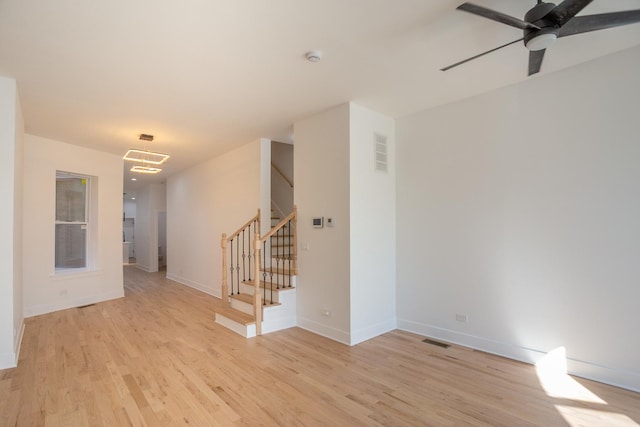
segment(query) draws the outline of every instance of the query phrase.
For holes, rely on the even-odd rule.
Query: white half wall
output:
[[[27,134],[25,140],[23,240],[24,260],[24,314],[28,317],[124,296],[122,263],[123,161],[119,155],[114,155]],[[55,274],[54,256],[55,216],[55,179],[57,170],[65,171],[94,177],[91,182],[92,219],[97,219],[92,228],[92,249],[93,255],[88,271],[63,274]]]
[[[417,113],[397,121],[398,214],[397,289],[399,324],[401,328],[530,362],[557,348],[566,347],[570,373],[640,391],[640,342],[637,338],[640,294],[640,145],[638,141],[638,116],[640,48],[635,48],[556,73],[532,78],[525,82],[453,104]],[[456,321],[456,315],[467,316],[467,323]]]
[[[0,202],[4,208],[0,210],[0,278],[0,370],[17,366],[19,350],[23,329],[23,312],[22,237],[23,135],[23,122],[16,82],[11,79],[0,77]]]
[[[347,344],[351,344],[350,331],[350,261],[349,238],[350,233],[349,210],[349,140],[350,136],[349,113],[349,104],[344,104],[295,123],[294,128],[295,141],[294,150],[294,199],[298,209],[298,242],[297,313],[299,326],[319,334]],[[313,217],[333,217],[336,222],[336,227],[312,228]]]
[[[261,179],[270,169],[270,140],[260,139],[220,156],[206,161],[170,177],[167,182],[167,277],[217,297],[221,297],[222,259],[220,242],[222,233],[231,234],[256,214],[259,207],[268,228],[269,208],[269,192],[265,190]]]
[[[393,119],[353,103],[350,103],[350,163],[349,176],[350,198],[350,290],[351,345],[356,344],[396,328],[396,189],[395,166],[395,132]],[[375,134],[385,137],[387,141],[388,167],[387,172],[375,171]],[[340,227],[342,221],[336,220],[336,227]]]

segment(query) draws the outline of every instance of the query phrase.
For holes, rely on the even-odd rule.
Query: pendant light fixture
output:
[[[145,149],[143,150],[135,149],[128,150],[123,159],[128,161],[137,162],[143,164],[134,166],[129,170],[132,172],[151,174],[155,174],[163,171],[158,166],[166,162],[171,157],[167,154],[155,152]],[[152,142],[155,136],[148,134],[141,134],[138,139],[145,141]]]

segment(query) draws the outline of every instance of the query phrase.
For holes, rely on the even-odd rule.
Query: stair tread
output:
[[[297,275],[297,268],[287,269],[279,268],[275,268],[267,267],[269,268],[260,269],[260,271],[264,272],[277,274],[290,276],[293,275]]]
[[[242,324],[246,326],[248,325],[255,324],[255,321],[252,316],[245,313],[239,310],[229,307],[227,308],[222,307],[214,309],[215,313],[228,318],[238,323]]]
[[[272,244],[271,247],[293,247],[293,245],[292,243],[286,244],[286,243],[284,244]]]
[[[276,259],[278,258],[285,261],[294,260],[298,259],[297,258],[297,255],[289,254],[280,254],[280,256],[274,255],[270,258]]]
[[[275,282],[274,284],[273,291],[275,292],[293,289],[296,287],[292,286],[282,287],[278,289],[276,288],[277,284]],[[269,286],[265,286],[265,282],[264,281],[260,281],[260,286],[261,290],[266,288],[269,292],[271,289]],[[247,285],[254,286],[255,281],[251,280],[247,280],[242,282]],[[239,294],[242,295],[244,294]]]
[[[238,300],[248,304],[253,305],[254,303],[254,299],[253,295],[245,294],[239,293],[241,294],[235,294],[230,296],[230,298]],[[276,302],[272,302],[270,303],[263,301],[263,307],[277,306],[282,304]]]

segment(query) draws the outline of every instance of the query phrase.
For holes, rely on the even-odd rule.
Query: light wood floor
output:
[[[238,425],[414,426],[418,425],[549,426],[616,426],[640,424],[640,394],[580,379],[562,378],[563,390],[548,393],[542,388],[534,367],[457,346],[446,349],[421,342],[422,337],[397,330],[351,348],[297,328],[247,340],[213,323],[214,298],[162,278],[161,274],[150,274],[125,266],[126,298],[87,307],[67,310],[28,319],[18,368],[0,371],[0,425],[100,426],[161,425],[221,426]]]

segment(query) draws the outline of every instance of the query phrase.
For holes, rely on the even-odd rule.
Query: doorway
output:
[[[158,224],[158,271],[166,270],[167,262],[167,233],[166,212],[159,212],[157,224]]]

